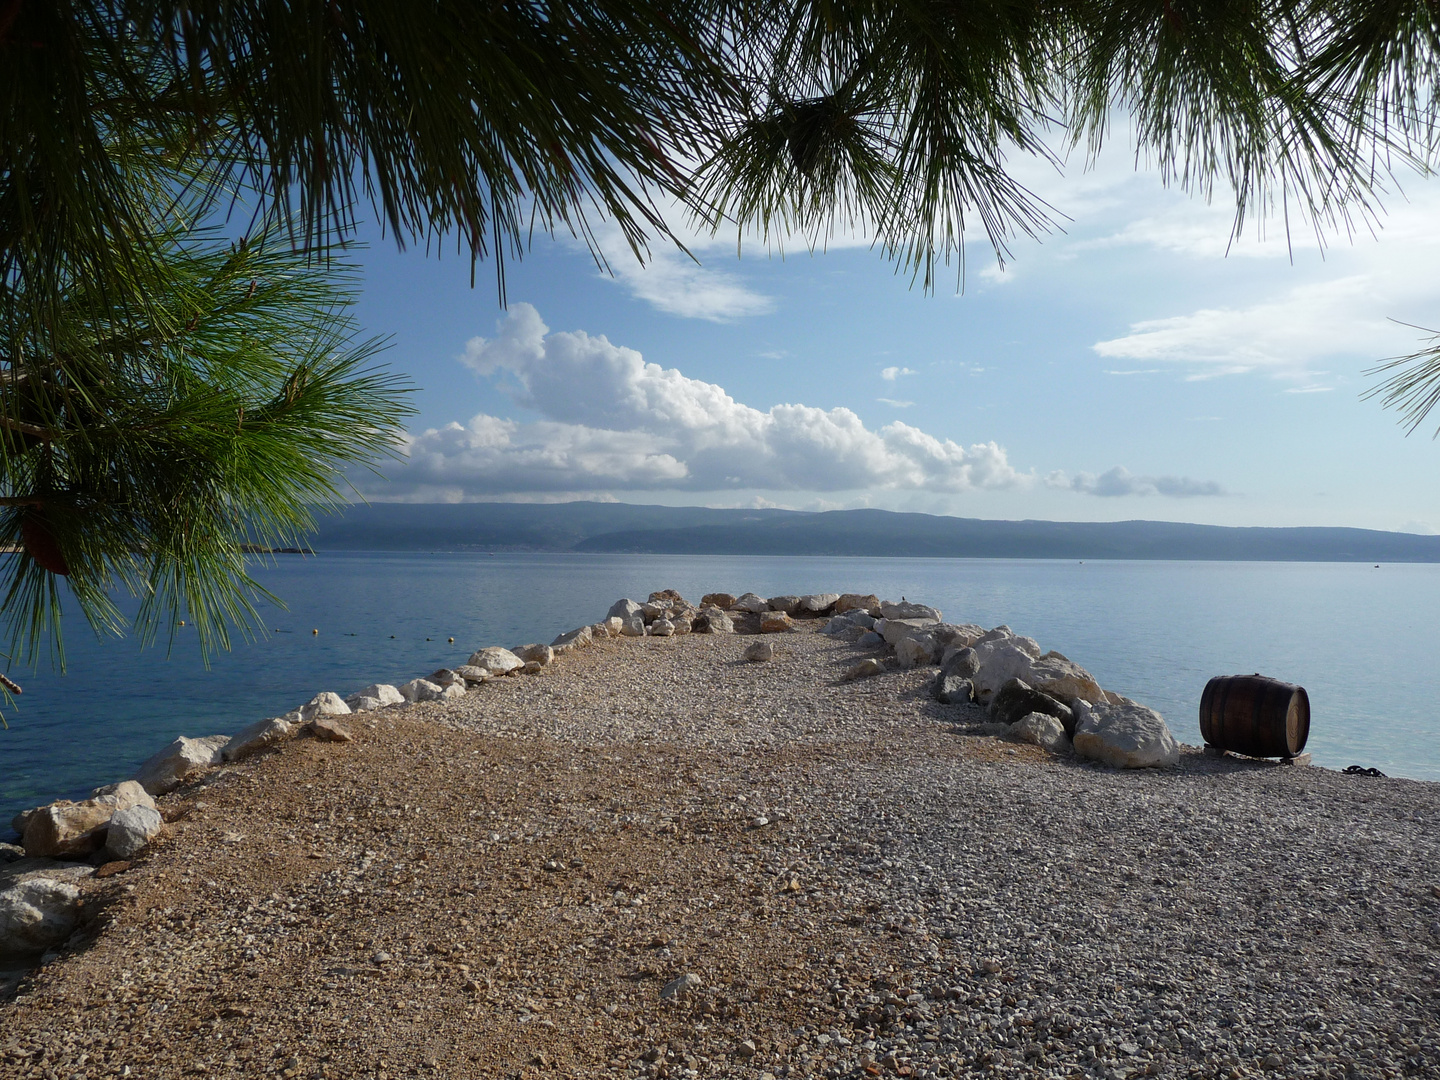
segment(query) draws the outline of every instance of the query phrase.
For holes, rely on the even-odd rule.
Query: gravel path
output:
[[[1438,1076],[1440,1069],[1440,786],[1209,758],[1188,748],[1175,770],[1118,773],[972,733],[982,715],[930,701],[923,670],[840,684],[856,649],[807,631],[783,636],[775,661],[743,663],[744,636],[612,640],[559,660],[540,675],[490,683],[459,700],[385,711],[349,745],[300,740],[167,799],[167,833],[129,873],[87,883],[91,938],[37,973],[0,1012],[0,1076],[568,1077],[573,1076]],[[699,983],[664,995],[686,973]]]

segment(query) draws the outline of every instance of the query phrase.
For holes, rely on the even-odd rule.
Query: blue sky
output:
[[[499,307],[492,264],[479,265],[472,290],[468,256],[407,251],[368,235],[358,319],[365,332],[394,338],[384,360],[419,385],[408,459],[383,466],[387,479],[359,484],[368,500],[602,499],[671,504],[813,508],[868,506],[978,517],[1076,520],[1163,519],[1242,525],[1339,525],[1440,532],[1440,448],[1427,428],[1406,439],[1394,414],[1358,397],[1376,381],[1362,372],[1378,360],[1416,348],[1421,333],[1389,320],[1440,326],[1440,185],[1411,177],[1387,197],[1377,233],[1331,234],[1323,251],[1303,223],[1289,237],[1275,216],[1230,244],[1231,206],[1168,190],[1120,151],[1089,170],[1016,163],[1016,171],[1069,221],[1039,242],[1018,239],[1002,274],[982,234],[970,237],[963,293],[953,267],[929,296],[858,238],[842,238],[813,256],[797,243],[782,255],[747,237],[737,257],[735,233],[688,237],[700,265],[659,243],[644,268],[602,224],[614,274],[604,274],[574,241],[543,239],[508,271],[509,311]]]

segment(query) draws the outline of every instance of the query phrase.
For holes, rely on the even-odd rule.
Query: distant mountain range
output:
[[[586,502],[555,504],[481,503],[451,504],[377,504],[351,507],[343,516],[324,518],[310,544],[315,550],[500,551],[675,554],[728,554],[1004,558],[1440,562],[1440,536],[1328,527],[1243,528],[1146,521],[1104,522],[1000,521],[869,510],[814,512],[718,509]]]

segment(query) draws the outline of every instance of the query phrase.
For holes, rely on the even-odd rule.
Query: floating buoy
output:
[[[453,644],[455,640],[453,636],[448,638],[448,643],[449,643]]]
[[[180,620],[179,625],[179,626],[184,627],[186,624],[185,620]]]
[[[395,639],[395,635],[390,635],[390,639],[393,640]]]
[[[312,635],[318,635],[318,628],[316,629],[312,629]]]

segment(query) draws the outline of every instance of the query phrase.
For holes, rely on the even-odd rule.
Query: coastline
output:
[[[741,660],[748,636],[609,639],[558,660],[533,678],[497,679],[459,698],[357,715],[351,744],[296,739],[163,798],[167,828],[126,873],[85,883],[88,936],[30,978],[5,1015],[0,1056],[17,1075],[94,1074],[247,1076],[716,1075],[1220,1075],[1239,1068],[1312,1076],[1440,1068],[1433,996],[1440,787],[1208,757],[1185,747],[1175,768],[1119,772],[978,734],[981,711],[935,703],[924,668],[848,683],[838,677],[860,652],[800,625],[767,664]],[[666,986],[688,973],[701,982],[662,999]]]

